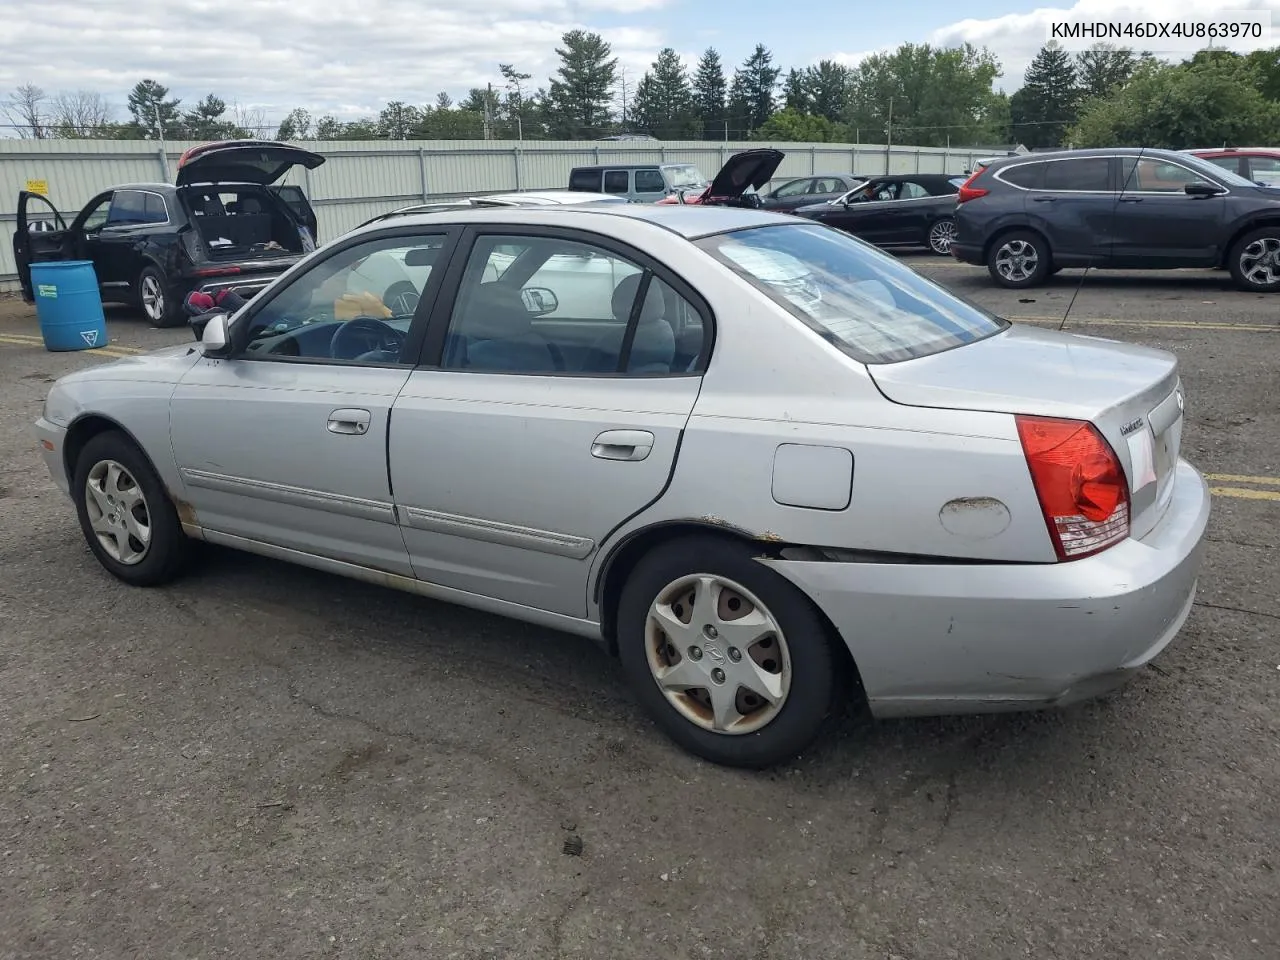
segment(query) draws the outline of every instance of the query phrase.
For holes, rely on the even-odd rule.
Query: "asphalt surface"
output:
[[[68,503],[47,478],[30,431],[51,377],[117,355],[187,339],[188,331],[154,331],[127,312],[110,312],[108,349],[59,355],[43,351],[31,307],[0,301],[0,896],[0,958],[531,958],[993,960],[1004,958],[1267,958],[1280,957],[1280,573],[1273,559],[1280,516],[1280,298],[1235,293],[1216,273],[1089,274],[1065,329],[1165,347],[1179,354],[1190,401],[1183,454],[1212,476],[1216,503],[1199,600],[1179,641],[1119,694],[1060,712],[882,723],[855,716],[810,756],[768,775],[731,772],[694,760],[664,739],[637,711],[616,666],[584,641],[254,557],[213,550],[197,574],[170,589],[132,590],[111,579],[88,554]],[[952,288],[1011,317],[1058,326],[1081,274],[1067,270],[1051,286],[1021,296],[992,288],[984,271],[929,257],[909,259]]]

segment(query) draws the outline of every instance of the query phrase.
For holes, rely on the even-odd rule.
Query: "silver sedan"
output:
[[[591,637],[619,659],[655,723],[686,749],[718,763],[761,768],[791,758],[818,737],[841,700],[856,694],[880,717],[1046,707],[1088,698],[1118,686],[1172,642],[1193,604],[1210,502],[1202,475],[1179,457],[1184,401],[1175,356],[1152,349],[1013,325],[958,298],[877,249],[828,227],[756,210],[604,205],[456,209],[394,218],[344,235],[291,269],[233,316],[200,317],[199,342],[76,372],[52,386],[37,429],[50,473],[74,503],[88,546],[105,568],[127,584],[151,586],[177,578],[204,540]]]

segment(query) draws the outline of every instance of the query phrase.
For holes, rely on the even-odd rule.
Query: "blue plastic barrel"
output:
[[[104,312],[95,270],[90,260],[33,263],[30,268],[32,288],[43,341],[48,351],[70,351],[105,347],[108,341]]]

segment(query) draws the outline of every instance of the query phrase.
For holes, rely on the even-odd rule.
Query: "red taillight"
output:
[[[219,267],[201,268],[193,271],[193,275],[203,277],[236,275],[242,272],[240,267],[236,266],[229,266],[225,267]]]
[[[1015,421],[1035,489],[1059,560],[1072,560],[1098,553],[1127,537],[1130,527],[1128,486],[1122,465],[1111,446],[1092,424],[1083,421],[1026,416],[1018,416]]]
[[[957,203],[964,203],[985,196],[990,192],[987,189],[977,188],[971,186],[975,179],[980,176],[983,170],[979,169],[972,174],[959,189],[957,199]]]

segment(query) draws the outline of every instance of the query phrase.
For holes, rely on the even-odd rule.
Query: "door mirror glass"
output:
[[[559,301],[554,291],[545,287],[526,287],[520,292],[526,308],[532,317],[542,317],[556,312],[559,308]]]

